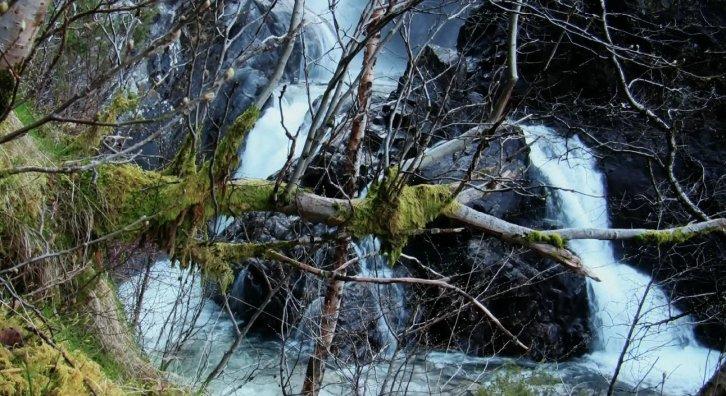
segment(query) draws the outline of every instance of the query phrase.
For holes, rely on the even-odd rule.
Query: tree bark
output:
[[[380,30],[374,29],[376,20],[380,18],[383,14],[383,8],[379,7],[372,12],[367,28],[368,36],[364,52],[363,61],[363,67],[357,93],[358,110],[356,115],[352,122],[351,130],[351,134],[346,147],[346,170],[349,176],[345,188],[350,197],[354,197],[358,188],[358,180],[360,161],[361,142],[365,135],[368,108],[372,89],[377,52],[380,42]]]
[[[335,335],[345,281],[335,277],[331,277],[327,289],[324,301],[320,323],[320,334],[313,354],[309,357],[304,381],[302,390],[302,394],[306,396],[313,396],[318,395],[324,374],[325,366],[325,361],[330,354],[330,349]],[[336,250],[335,273],[346,263],[347,252],[349,243],[347,239],[341,239],[338,243]]]
[[[7,11],[0,16],[0,70],[7,70],[21,64],[30,53],[33,47],[33,40],[38,28],[42,23],[44,19],[48,5],[48,0],[20,0],[9,3],[12,4]]]
[[[522,6],[521,1],[517,1],[514,10],[510,12],[510,16],[508,36],[508,54],[507,59],[508,75],[506,83],[496,101],[492,113],[489,118],[489,122],[495,123],[501,119],[505,113],[505,110],[510,100],[514,88],[519,78],[517,63],[517,48],[518,26],[519,14]]]

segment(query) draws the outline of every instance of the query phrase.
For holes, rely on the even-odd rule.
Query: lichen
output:
[[[657,230],[647,231],[639,236],[638,238],[642,243],[659,244],[679,244],[687,241],[697,235],[697,233],[682,231],[680,228],[672,231],[668,230],[656,231]]]
[[[530,243],[544,243],[552,245],[559,248],[565,248],[566,240],[559,234],[555,232],[543,232],[534,230],[526,235],[524,239]]]

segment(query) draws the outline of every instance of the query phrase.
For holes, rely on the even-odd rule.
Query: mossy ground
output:
[[[494,372],[491,379],[475,391],[475,396],[524,396],[547,395],[553,395],[561,393],[561,389],[557,389],[561,382],[559,379],[548,373],[541,371],[528,372],[523,370],[517,366],[512,364],[506,364]]]
[[[92,393],[107,395],[120,395],[125,393],[106,374],[99,364],[74,345],[66,341],[59,342],[54,346],[47,343],[40,337],[27,329],[27,322],[16,316],[11,315],[3,308],[0,312],[0,329],[13,328],[21,332],[24,341],[22,346],[8,347],[0,344],[0,394],[13,395],[19,394],[28,395],[80,395]]]
[[[115,319],[97,320],[87,306],[91,304],[115,312],[114,318],[124,317],[116,311],[118,301],[114,293],[106,293],[104,299],[99,299],[99,282],[109,282],[105,275],[97,276],[94,268],[100,268],[104,255],[101,246],[87,250],[88,256],[75,252],[21,268],[19,274],[13,277],[14,287],[18,293],[38,290],[39,285],[49,285],[45,291],[32,297],[34,305],[45,306],[44,322],[39,320],[38,329],[48,324],[50,328],[43,327],[43,332],[53,337],[53,341],[69,355],[75,363],[69,365],[58,350],[27,330],[22,330],[27,341],[22,348],[4,348],[0,354],[0,394],[63,394],[74,395],[91,393],[87,386],[98,387],[97,394],[120,394],[118,383],[136,390],[150,389],[145,385],[137,383],[136,373],[130,371],[130,361],[138,358],[143,366],[143,356],[132,352],[130,333],[118,324],[109,335],[103,332]],[[0,178],[0,262],[17,264],[50,250],[58,251],[78,245],[78,241],[88,237],[87,231],[95,226],[94,216],[102,212],[103,207],[92,201],[80,188],[82,177],[36,173],[21,173]],[[57,146],[46,131],[33,131],[27,135],[0,145],[0,170],[20,166],[55,167],[68,151],[56,150]],[[23,123],[14,112],[0,124],[0,135],[21,128]],[[4,325],[24,329],[21,318],[9,316],[3,308]],[[33,115],[28,107],[21,107],[20,118],[32,123]],[[59,284],[58,279],[79,271],[80,275]],[[114,345],[128,353],[123,358],[109,348]],[[130,337],[122,335],[125,330]]]

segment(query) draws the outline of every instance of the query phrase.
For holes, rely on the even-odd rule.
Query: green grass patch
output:
[[[68,144],[59,134],[55,133],[49,126],[49,123],[37,128],[31,130],[28,134],[33,140],[40,151],[44,156],[53,161],[61,161],[69,159],[73,153]],[[37,112],[28,102],[23,102],[14,109],[16,116],[24,126],[28,126],[39,119]]]
[[[556,394],[557,386],[561,383],[559,379],[551,374],[543,371],[536,371],[532,372],[523,370],[519,367],[513,364],[506,364],[494,372],[491,379],[474,392],[476,396],[531,396],[545,394]]]
[[[49,321],[54,330],[54,340],[58,343],[64,344],[68,350],[79,351],[91,360],[98,364],[105,376],[114,381],[120,381],[123,377],[123,367],[111,356],[105,352],[98,341],[90,332],[86,331],[90,318],[80,313],[55,313],[53,307],[46,307],[43,311],[44,315]]]

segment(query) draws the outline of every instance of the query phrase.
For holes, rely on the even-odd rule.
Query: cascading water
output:
[[[681,312],[670,304],[665,292],[652,283],[651,278],[616,259],[611,242],[595,240],[574,240],[567,244],[602,281],[590,281],[591,310],[597,339],[594,351],[585,357],[585,362],[606,376],[612,376],[627,340],[631,325],[637,319],[618,379],[636,387],[661,386],[668,393],[691,393],[698,389],[710,376],[718,361],[718,352],[699,346],[694,336],[693,325],[687,316],[679,318]],[[545,182],[551,187],[552,197],[549,208],[555,218],[565,227],[608,228],[609,224],[603,176],[598,172],[594,158],[577,136],[564,140],[552,129],[542,126],[522,126],[530,148],[530,160],[543,176]]]
[[[396,352],[398,345],[398,340],[394,333],[397,329],[401,328],[406,319],[405,298],[405,293],[401,284],[385,285],[369,283],[367,286],[375,301],[378,335],[381,339],[382,349],[386,357],[392,357]],[[364,277],[393,278],[393,273],[386,258],[380,254],[380,241],[372,236],[367,236],[353,245],[355,252],[361,261],[359,275]]]
[[[633,335],[637,341],[628,350],[618,379],[640,387],[660,385],[666,373],[664,389],[668,393],[688,393],[698,388],[715,366],[719,354],[697,346],[688,317],[662,322],[681,313],[670,305],[666,295],[652,283],[649,277],[616,260],[611,243],[603,241],[571,241],[569,245],[603,281],[591,284],[592,315],[598,332],[595,350],[575,364],[579,367],[608,376],[613,373],[642,296],[647,291]],[[160,260],[151,270],[162,274],[152,277],[143,304],[143,347],[156,359],[171,360],[170,366],[192,383],[201,379],[221,357],[234,338],[233,323],[220,308],[203,297],[201,281],[191,273]],[[267,178],[279,170],[286,161],[291,142],[286,133],[298,134],[295,156],[299,155],[310,121],[311,108],[323,91],[340,55],[340,49],[331,26],[327,0],[307,0],[307,7],[322,18],[306,23],[306,44],[319,46],[312,62],[304,65],[298,82],[288,85],[279,105],[280,88],[273,95],[273,105],[266,109],[249,135],[241,154],[241,165],[234,176],[241,178]],[[531,150],[530,158],[549,184],[561,189],[553,189],[552,212],[565,227],[609,227],[602,175],[596,171],[595,161],[578,138],[563,139],[546,127],[524,127]],[[279,394],[280,345],[248,337],[248,341],[238,348],[225,371],[226,380],[212,381],[211,393]],[[404,390],[436,393],[446,388],[460,392],[473,382],[475,388],[495,358],[475,358],[457,354],[430,354],[411,365]],[[373,296],[377,331],[381,338],[384,354],[396,361],[397,341],[393,331],[401,326],[407,313],[403,308],[405,298],[401,285],[366,285]],[[360,276],[391,277],[392,272],[384,258],[378,254],[379,245],[373,237],[359,240],[354,247],[360,259]],[[337,18],[342,30],[355,26],[362,2],[346,0],[339,3]],[[338,394],[349,391],[339,384],[351,382],[345,370],[330,370],[326,374],[323,393]],[[368,368],[360,388],[377,394],[376,385],[389,367],[386,363]],[[121,285],[120,295],[132,310],[134,287],[142,280],[140,275]],[[396,69],[394,60],[384,58],[378,65],[376,75],[386,74],[381,68]],[[291,374],[291,383],[301,384],[303,374],[298,366]],[[320,311],[322,299],[310,304],[311,314]],[[169,341],[180,337],[188,339],[181,345],[170,345]],[[242,288],[245,284],[238,279],[233,287]],[[220,232],[227,221],[217,223]],[[455,373],[442,374],[448,368]]]

